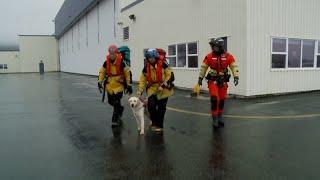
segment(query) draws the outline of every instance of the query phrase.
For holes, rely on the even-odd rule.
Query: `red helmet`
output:
[[[108,52],[111,53],[118,53],[118,47],[115,45],[110,45],[108,48]]]

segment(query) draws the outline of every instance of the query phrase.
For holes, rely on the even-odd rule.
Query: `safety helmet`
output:
[[[110,45],[108,48],[108,52],[111,53],[118,53],[118,47],[115,45]]]
[[[157,50],[152,48],[150,49],[148,49],[145,53],[145,58],[155,58],[155,59],[159,58],[159,54]]]
[[[221,38],[214,38],[210,40],[209,43],[213,52],[218,55],[220,55],[224,53],[225,52],[224,45],[224,40]],[[217,48],[219,49],[216,49]]]
[[[224,46],[224,40],[221,38],[212,38],[209,42],[209,43],[211,47],[215,46],[222,47]]]

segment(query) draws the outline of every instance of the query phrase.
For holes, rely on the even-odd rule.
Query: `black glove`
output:
[[[132,86],[128,85],[127,89],[126,90],[127,94],[131,95],[133,92]]]
[[[202,82],[203,78],[199,77],[198,81],[198,85],[201,86],[202,86]]]
[[[98,88],[100,92],[101,93],[102,93],[104,88],[103,87],[103,81],[98,81]]]
[[[234,77],[234,84],[236,87],[239,83],[239,77]]]

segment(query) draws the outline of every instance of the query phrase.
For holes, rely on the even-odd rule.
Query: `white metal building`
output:
[[[97,75],[98,71],[106,57],[106,51],[109,44],[117,44],[117,38],[118,30],[121,30],[116,22],[120,12],[120,8],[117,0],[91,0],[79,2],[76,0],[66,0],[55,19],[56,23],[56,34],[59,40],[59,51],[60,55],[61,71],[66,72],[85,74],[93,75]]]
[[[50,35],[19,35],[19,50],[9,51],[0,51],[0,73],[20,73],[39,72],[39,64],[42,60],[44,64],[44,70],[47,72],[54,72],[59,71],[58,52],[57,40],[54,36]]]
[[[230,93],[247,96],[269,94],[316,90],[320,90],[320,42],[320,21],[317,20],[320,15],[320,1],[316,0],[223,0],[122,0],[122,6],[113,0],[94,1],[99,4],[94,6],[83,15],[72,23],[65,23],[73,26],[66,27],[64,33],[58,33],[61,65],[62,71],[90,74],[96,75],[98,69],[105,57],[106,48],[111,42],[119,45],[126,44],[131,48],[133,79],[138,80],[143,64],[143,49],[150,47],[159,47],[168,51],[168,57],[176,75],[176,86],[190,88],[196,83],[200,65],[204,57],[210,50],[208,39],[215,37],[225,37],[228,51],[234,55],[239,65],[240,73],[240,84],[236,89],[231,83]]]

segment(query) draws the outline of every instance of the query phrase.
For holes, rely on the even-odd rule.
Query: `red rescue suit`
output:
[[[213,116],[218,116],[222,115],[224,107],[224,103],[226,98],[228,86],[229,78],[230,80],[230,75],[228,72],[228,67],[230,68],[234,77],[238,77],[239,73],[234,57],[229,53],[227,52],[224,53],[220,56],[218,56],[212,52],[207,55],[203,61],[203,63],[201,67],[201,71],[199,77],[203,78],[207,71],[208,67],[210,67],[210,71],[209,71],[207,76],[208,84],[209,91],[211,99],[211,112]]]

